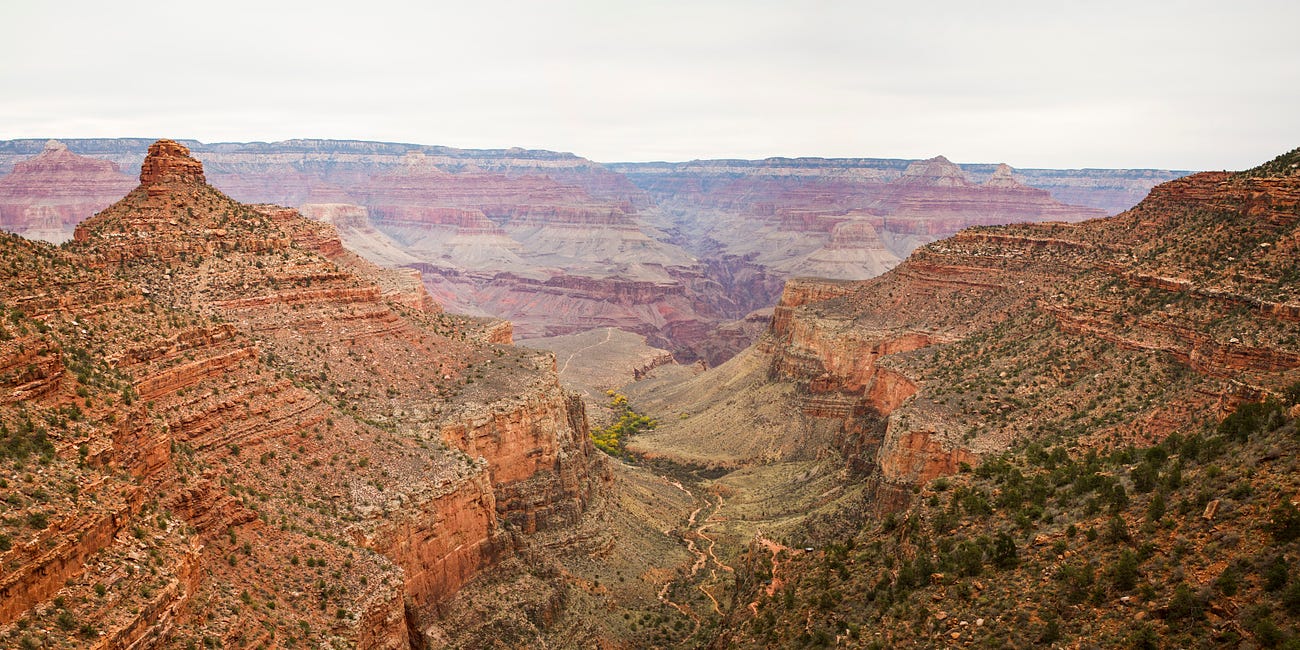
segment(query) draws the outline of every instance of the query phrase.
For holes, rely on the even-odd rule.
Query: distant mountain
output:
[[[73,154],[61,142],[49,141],[37,156],[14,163],[11,173],[0,177],[0,230],[19,233],[29,238],[60,243],[68,238],[76,224],[92,214],[116,201],[135,185],[135,180],[120,171],[114,162]]]

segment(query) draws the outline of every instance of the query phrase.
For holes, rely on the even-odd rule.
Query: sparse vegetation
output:
[[[987,461],[973,472],[931,486],[893,523],[871,522],[857,535],[823,543],[824,551],[794,559],[795,586],[780,602],[760,597],[758,615],[745,624],[745,637],[761,645],[803,644],[796,632],[809,615],[813,630],[843,630],[849,624],[883,631],[887,646],[921,645],[952,632],[977,641],[997,639],[1015,645],[1081,639],[1188,646],[1229,642],[1222,628],[1205,624],[1208,611],[1233,611],[1229,602],[1255,602],[1258,608],[1241,610],[1234,620],[1253,642],[1269,648],[1300,637],[1300,583],[1280,558],[1300,555],[1300,519],[1294,506],[1300,435],[1297,423],[1279,407],[1246,403],[1225,421],[1145,447],[1118,446],[1103,450],[1031,444]],[[989,492],[998,506],[990,513],[960,507],[964,494]],[[1227,563],[1202,584],[1191,573]],[[1211,500],[1221,503],[1211,523],[1201,515]],[[954,627],[957,621],[984,620],[982,626]],[[849,574],[835,569],[850,562],[856,567]],[[1151,483],[1146,492],[1134,488],[1137,482]],[[1114,495],[1131,489],[1132,495],[1118,500]],[[1101,534],[1078,535],[1081,529]]]

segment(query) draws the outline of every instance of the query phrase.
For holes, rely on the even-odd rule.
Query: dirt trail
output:
[[[694,558],[687,579],[695,583],[704,569],[709,569],[709,579],[696,582],[695,587],[709,599],[713,612],[719,616],[723,615],[720,602],[710,591],[706,582],[713,585],[721,584],[718,569],[734,574],[734,568],[722,562],[715,554],[716,540],[705,533],[709,527],[720,522],[717,516],[724,504],[723,496],[714,494],[716,502],[707,495],[697,495],[676,480],[663,477],[666,482],[694,498],[702,499],[703,503],[689,514],[685,531],[676,534]],[[661,601],[691,618],[697,631],[703,621],[689,606],[671,600],[667,594],[674,581],[669,581],[661,587],[658,596]],[[707,510],[707,515],[700,517]]]
[[[612,337],[612,333],[615,328],[607,327],[606,330],[606,336],[604,340],[600,342],[578,349],[570,354],[557,374],[562,375],[567,369],[573,358],[581,353],[609,342]]]
[[[716,545],[716,540],[706,535],[704,531],[715,523],[720,523],[722,520],[718,518],[718,513],[721,511],[724,501],[721,495],[715,495],[718,499],[717,503],[712,513],[703,525],[697,528],[697,534],[704,539],[709,542],[707,553],[709,557],[717,567],[734,574],[734,568],[720,561],[714,553],[714,549]],[[713,577],[716,579],[716,570]]]
[[[689,606],[678,603],[668,597],[668,593],[675,580],[670,579],[663,584],[657,595],[659,600],[692,620],[693,628],[687,639],[693,637],[700,629],[702,622],[700,616],[693,611]],[[687,548],[696,558],[689,575],[692,579],[702,567],[704,554],[697,550],[693,541],[687,538],[685,534],[677,533],[676,536],[687,544]],[[695,499],[695,494],[685,487],[678,481],[661,476],[665,481]],[[696,519],[704,506],[696,508],[688,517],[688,527],[694,527]],[[664,534],[671,534],[674,532],[666,529]]]
[[[772,575],[770,583],[766,587],[765,592],[768,597],[772,597],[783,584],[778,574],[779,567],[778,554],[784,550],[789,557],[791,548],[768,538],[759,531],[756,536],[757,541],[768,550],[772,557]],[[757,610],[758,598],[748,604],[749,609],[757,616]]]

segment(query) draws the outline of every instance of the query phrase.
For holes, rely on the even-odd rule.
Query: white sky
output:
[[[0,8],[0,137],[172,137],[216,141],[276,140],[300,137],[349,138],[484,148],[517,146],[569,151],[600,161],[786,156],[925,157],[942,154],[958,162],[1006,162],[1019,167],[1146,167],[1240,170],[1300,145],[1300,3],[1293,0],[1200,2],[932,1],[851,2],[681,1],[390,2],[154,1],[47,2],[6,0]]]

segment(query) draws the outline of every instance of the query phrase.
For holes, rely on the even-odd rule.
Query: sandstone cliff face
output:
[[[864,283],[803,278],[789,281],[763,338],[736,363],[730,363],[689,380],[684,394],[650,390],[633,396],[649,406],[690,413],[690,419],[670,426],[644,445],[676,450],[756,448],[736,461],[744,464],[799,457],[810,446],[831,445],[886,509],[906,506],[909,487],[978,463],[1018,442],[1056,435],[1085,446],[1157,440],[1201,418],[1277,390],[1300,374],[1300,325],[1295,318],[1295,229],[1300,217],[1296,175],[1254,171],[1240,174],[1200,174],[1164,184],[1132,211],[1104,220],[973,228],[921,248],[890,272]],[[742,384],[800,416],[783,425],[773,425],[759,406],[730,390]],[[912,176],[954,182],[940,160]],[[753,367],[762,367],[766,383],[755,381]],[[994,184],[1014,188],[1003,172]]]
[[[46,640],[58,646],[96,637],[139,647],[212,639],[221,644],[299,642],[399,649],[475,571],[507,556],[535,530],[566,525],[580,515],[601,472],[592,453],[581,405],[559,390],[551,358],[484,341],[509,339],[494,326],[440,313],[410,273],[384,271],[343,250],[337,231],[284,208],[239,205],[204,183],[204,170],[178,142],[162,141],[151,147],[139,189],[79,227],[72,247],[56,251],[6,236],[4,254],[17,264],[3,294],[7,319],[0,343],[1,425],[36,440],[34,417],[51,443],[40,480],[24,481],[21,463],[4,465],[7,490],[30,511],[46,513],[36,534],[8,530],[0,632],[19,639],[18,618],[54,617],[60,606],[88,627],[60,629]],[[57,594],[75,605],[45,606]]]
[[[1160,186],[1137,208],[1107,221],[972,229],[922,249],[888,275],[865,283],[790,282],[762,348],[771,352],[770,376],[798,384],[810,416],[844,418],[840,447],[858,469],[888,482],[923,482],[1002,449],[1012,441],[1054,430],[1102,440],[1111,435],[1140,440],[1159,438],[1196,415],[1275,388],[1300,369],[1293,285],[1296,258],[1275,252],[1292,245],[1299,216],[1295,175],[1259,177],[1246,174],[1200,174]],[[1124,389],[1141,385],[1139,395]]]

